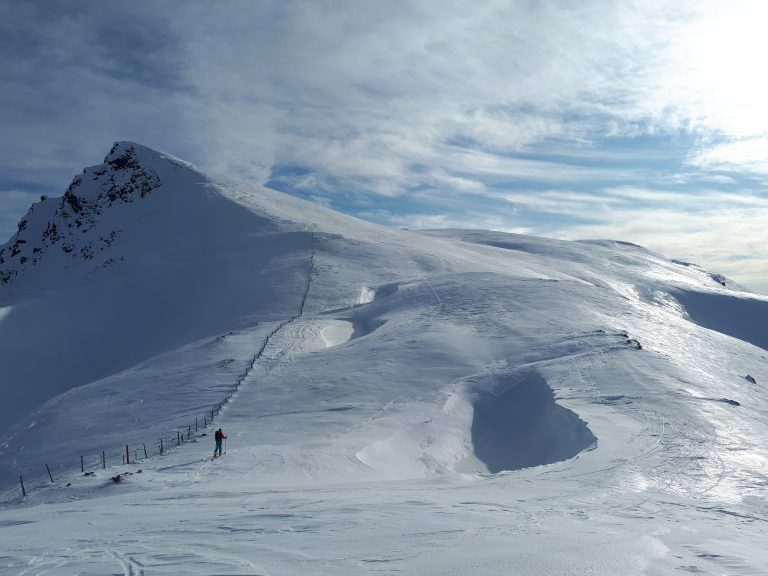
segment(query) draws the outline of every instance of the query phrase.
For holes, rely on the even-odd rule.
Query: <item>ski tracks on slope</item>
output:
[[[105,552],[112,556],[122,567],[124,576],[145,576],[143,565],[139,562],[130,556],[121,554],[113,550]]]
[[[145,576],[144,565],[128,554],[122,554],[113,549],[95,548],[85,547],[87,548],[68,548],[54,552],[48,551],[42,556],[35,556],[27,561],[27,566],[15,575],[18,576],[43,576],[49,574],[62,574],[72,565],[77,566],[78,571],[82,570],[85,565],[89,567],[94,571],[88,573],[101,573],[118,574],[114,571],[116,563],[123,576]]]
[[[572,468],[551,472],[564,478],[584,478],[604,493],[605,499],[600,502],[600,513],[610,511],[633,515],[640,513],[657,514],[662,507],[663,494],[701,497],[717,491],[728,473],[728,468],[719,453],[723,441],[713,429],[691,426],[684,413],[679,413],[671,403],[668,409],[659,408],[667,404],[654,401],[656,389],[653,381],[642,381],[637,394],[632,396],[616,395],[613,390],[601,388],[600,382],[611,382],[610,378],[596,377],[599,371],[617,369],[618,376],[628,369],[626,365],[627,359],[618,357],[621,353],[642,355],[647,359],[640,362],[655,362],[654,357],[647,357],[652,352],[627,350],[624,346],[611,345],[569,358],[562,376],[556,380],[559,387],[583,390],[587,394],[577,397],[584,401],[604,405],[608,407],[622,405],[618,417],[633,416],[641,426],[625,439],[625,449],[600,465],[576,473]],[[594,507],[594,502],[580,502],[577,495],[573,501],[584,512]],[[687,468],[693,471],[694,481],[679,472]],[[616,503],[610,502],[619,494],[623,495]],[[650,477],[642,470],[654,470]],[[573,378],[579,383],[569,384]]]
[[[621,405],[635,416],[640,426],[638,430],[626,438],[626,450],[595,466],[576,472],[570,465],[566,468],[545,473],[572,479],[590,479],[590,484],[599,488],[610,501],[617,490],[623,493],[632,489],[631,484],[640,462],[650,459],[659,454],[666,440],[668,424],[665,415],[638,401],[642,397],[630,397],[612,394],[611,390],[601,389],[599,382],[608,380],[598,377],[598,373],[619,366],[616,354],[625,351],[625,347],[612,342],[607,345],[599,341],[592,350],[571,355],[565,361],[564,369],[555,380],[555,390],[579,390],[579,394],[568,398],[607,406]],[[621,504],[612,505],[606,501],[601,504],[601,510],[627,511],[634,510],[651,498],[643,489],[637,499],[624,498]],[[599,332],[583,335],[589,338],[600,338],[624,335]],[[585,502],[578,506],[577,514],[583,514],[594,504]]]
[[[224,405],[231,403],[237,396],[241,386],[252,377],[254,372],[260,364],[270,343],[287,327],[303,316],[306,304],[311,289],[312,279],[314,273],[316,249],[316,234],[311,232],[312,242],[307,277],[306,287],[301,300],[297,314],[289,318],[278,323],[266,336],[250,361],[248,366],[245,371],[237,380],[235,386],[235,392],[230,396],[225,399]]]

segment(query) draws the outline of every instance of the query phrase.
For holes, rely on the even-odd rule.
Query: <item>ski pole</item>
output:
[[[224,442],[224,453],[226,453],[227,440],[225,437]]]

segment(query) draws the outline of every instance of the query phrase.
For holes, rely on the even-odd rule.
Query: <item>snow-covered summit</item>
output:
[[[9,284],[29,267],[35,266],[53,253],[62,252],[74,259],[92,259],[113,243],[119,230],[114,229],[105,234],[89,235],[90,231],[97,227],[101,218],[109,219],[108,211],[117,203],[130,203],[142,199],[160,186],[161,180],[153,166],[159,159],[168,165],[182,167],[181,162],[137,144],[128,142],[116,142],[101,165],[86,168],[81,175],[75,177],[62,197],[55,200],[43,196],[40,202],[32,206],[27,214],[18,224],[18,231],[7,243],[0,247],[0,283]]]
[[[257,310],[268,311],[266,317],[280,317],[294,307],[293,294],[303,289],[285,277],[306,272],[285,263],[295,258],[291,253],[311,244],[311,237],[298,231],[306,225],[282,226],[277,218],[260,215],[224,195],[210,179],[185,162],[134,143],[118,141],[100,165],[90,167],[75,177],[61,198],[45,198],[31,207],[13,237],[0,248],[0,361],[6,382],[11,382],[8,401],[0,409],[0,429],[52,395],[102,377],[190,341],[252,323]],[[284,195],[269,191],[275,205]],[[266,237],[286,239],[271,246]]]

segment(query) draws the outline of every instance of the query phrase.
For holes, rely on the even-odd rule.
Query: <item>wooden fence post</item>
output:
[[[145,458],[146,459],[148,458],[146,446],[145,442],[143,445],[143,446]]]
[[[26,497],[26,491],[24,485],[22,476],[21,475],[19,476],[22,492],[23,496]]]
[[[187,439],[190,439],[191,435],[191,425],[189,425],[188,428],[188,432]]]
[[[84,458],[81,454],[81,472],[84,472]]]
[[[207,427],[207,416],[204,416],[204,427]]]
[[[106,469],[106,462],[105,451],[102,451],[102,465],[103,469]]]
[[[180,431],[177,430],[177,445],[180,446],[181,442],[181,438]]]
[[[128,465],[130,464],[129,451],[129,447],[130,446],[126,445],[126,449],[125,460],[126,465]]]
[[[49,467],[47,463],[46,466],[45,464],[49,476],[51,480],[51,482],[54,482],[54,480],[53,478]]]
[[[196,416],[195,425],[196,433],[198,430],[198,419]]]
[[[163,455],[163,440],[161,437],[160,442],[160,455]]]

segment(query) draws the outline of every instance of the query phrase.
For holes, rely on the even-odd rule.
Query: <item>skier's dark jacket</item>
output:
[[[215,440],[218,441],[219,441],[226,437],[221,431],[217,430],[215,433]]]

